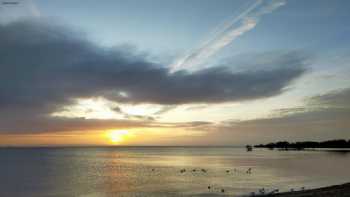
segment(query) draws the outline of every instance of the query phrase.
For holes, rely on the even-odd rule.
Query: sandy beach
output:
[[[346,184],[337,185],[326,187],[315,189],[307,190],[303,191],[289,192],[271,195],[267,195],[267,196],[276,197],[350,197],[350,183],[346,183]]]

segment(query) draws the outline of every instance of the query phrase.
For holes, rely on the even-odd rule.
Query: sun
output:
[[[123,142],[128,138],[129,138],[130,134],[127,130],[114,130],[109,132],[108,131],[107,136],[112,143],[116,143],[117,144]]]

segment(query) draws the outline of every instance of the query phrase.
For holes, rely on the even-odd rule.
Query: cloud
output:
[[[309,105],[311,105],[320,108],[342,108],[349,109],[350,111],[350,89],[343,89],[339,90],[333,91],[327,94],[320,95],[313,97],[312,98],[308,100]]]
[[[116,112],[123,115],[125,119],[133,120],[137,120],[152,121],[156,120],[156,118],[150,115],[149,116],[145,115],[140,115],[128,114],[128,113],[123,111],[121,108],[117,107],[116,108],[112,109]]]
[[[96,131],[107,130],[112,128],[117,129],[139,128],[142,127],[150,127],[151,125],[149,121],[131,120],[115,120],[111,119],[107,120],[97,119],[72,118],[52,117],[44,116],[36,117],[26,116],[27,117],[20,116],[18,117],[13,117],[5,118],[0,120],[0,133],[8,133],[6,134],[15,133],[42,133],[53,132],[76,131]]]
[[[0,133],[5,134],[31,134],[42,133],[76,131],[100,131],[114,129],[146,128],[166,128],[173,129],[180,128],[196,130],[200,130],[200,128],[213,124],[210,122],[197,121],[189,122],[174,123],[164,122],[158,122],[151,118],[147,118],[147,116],[143,116],[131,115],[134,116],[127,120],[105,119],[96,119],[74,118],[59,117],[41,116],[21,116],[15,117],[11,116],[5,117],[0,119]]]
[[[287,140],[291,141],[306,140],[325,140],[341,138],[350,138],[350,124],[349,120],[350,116],[350,89],[344,89],[313,97],[306,99],[306,107],[301,107],[277,110],[276,112],[276,116],[265,118],[243,121],[226,121],[214,127],[205,128],[208,130],[213,130],[217,131],[211,133],[213,141],[214,142],[224,138],[223,144],[226,138],[232,140],[226,140],[226,144],[239,143],[265,143],[278,140]],[[234,141],[238,139],[241,141]]]
[[[286,4],[286,1],[282,0],[278,0],[266,1],[258,0],[250,6],[238,16],[230,21],[226,22],[221,29],[220,28],[214,37],[209,39],[205,41],[200,48],[193,51],[178,59],[170,66],[172,71],[175,71],[183,69],[192,70],[198,70],[197,66],[203,63],[222,49],[233,42],[237,38],[247,32],[253,29],[258,23],[260,18],[264,15],[270,13],[276,9]],[[238,27],[235,25],[239,23]]]
[[[171,106],[190,103],[215,103],[250,100],[268,97],[280,94],[294,80],[301,76],[305,71],[305,57],[295,53],[278,54],[276,58],[278,65],[265,70],[235,72],[228,68],[229,65],[206,69],[193,73],[182,71],[170,73],[168,68],[148,61],[143,55],[131,54],[121,47],[107,48],[102,48],[88,41],[83,34],[79,34],[64,26],[36,19],[15,22],[0,25],[0,80],[0,115],[7,118],[1,120],[0,125],[8,125],[6,121],[15,124],[16,119],[22,122],[26,119],[38,120],[43,118],[67,105],[72,104],[75,98],[102,97],[120,103],[151,103]],[[281,61],[285,65],[280,65]]]

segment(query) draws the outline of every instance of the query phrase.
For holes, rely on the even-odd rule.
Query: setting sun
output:
[[[131,134],[126,130],[112,130],[114,131],[110,131],[107,135],[109,139],[112,143],[120,143],[124,141],[128,138],[129,138]]]

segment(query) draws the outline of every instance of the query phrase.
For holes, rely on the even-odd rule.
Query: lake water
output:
[[[273,151],[262,149],[256,149],[251,153],[242,148],[220,147],[216,148],[162,147],[119,147],[117,148],[0,148],[0,196],[10,197],[19,196],[31,197],[52,196],[71,196],[94,197],[125,196],[206,196],[225,195],[242,196],[262,188],[270,190],[278,188],[282,191],[304,187],[308,189],[317,187],[350,182],[350,153],[319,151]],[[252,168],[251,175],[246,173],[247,168]],[[202,167],[208,171],[206,173],[201,171]],[[183,174],[180,169],[187,169]],[[197,169],[194,173],[191,169]],[[221,189],[226,190],[222,194]],[[211,190],[207,189],[210,184]],[[229,174],[225,170],[230,170]]]

